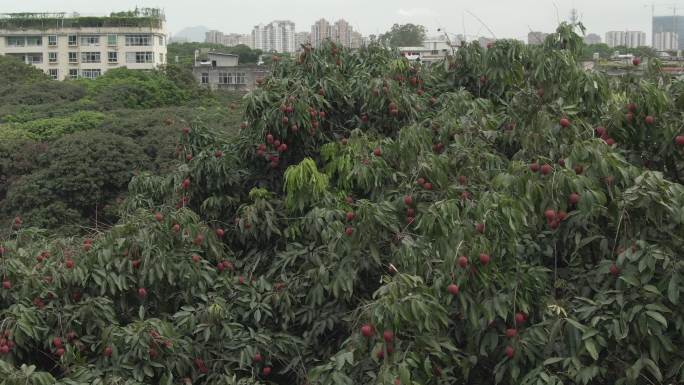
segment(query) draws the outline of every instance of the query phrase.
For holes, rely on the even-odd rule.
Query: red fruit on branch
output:
[[[103,355],[106,357],[111,357],[113,353],[113,351],[112,347],[108,346],[104,348]]]
[[[629,103],[627,106],[627,110],[632,113],[635,113],[637,109],[637,105],[634,103]]]
[[[639,66],[641,63],[641,62],[640,58],[636,57],[632,60],[632,64],[635,66]]]
[[[551,173],[552,171],[552,166],[549,165],[549,164],[545,164],[541,166],[541,174],[543,175],[547,175]]]
[[[144,288],[138,288],[137,293],[140,298],[145,298],[147,295],[147,290]]]
[[[215,230],[215,232],[217,236],[217,237],[222,238],[224,237],[225,231],[223,229],[219,228]]]
[[[424,185],[423,183],[423,188],[427,190],[432,190],[433,188],[433,187],[432,183],[428,182],[427,181]]]
[[[386,343],[390,343],[393,341],[394,337],[394,335],[392,331],[386,330],[383,333],[383,338]]]
[[[577,175],[581,175],[583,172],[583,166],[581,165],[576,165],[574,168],[574,170]]]
[[[455,296],[459,294],[460,293],[460,289],[458,285],[451,283],[453,284],[448,285],[447,289],[450,295]]]
[[[373,334],[373,329],[372,325],[368,324],[363,324],[365,325],[362,325],[360,330],[363,337],[370,338]]]
[[[545,218],[549,221],[551,221],[556,217],[556,213],[555,211],[551,209],[547,209],[544,213]]]
[[[531,164],[530,165],[529,167],[531,171],[535,173],[539,171],[540,169],[540,167],[538,163],[535,162]]]
[[[272,369],[270,366],[267,366],[262,369],[262,374],[264,377],[268,377],[271,373]]]
[[[65,262],[65,267],[68,269],[73,269],[75,265],[74,261],[71,259],[67,259]]]
[[[345,230],[345,234],[348,236],[352,236],[354,231],[355,230],[351,227],[347,227]]]
[[[413,200],[411,196],[407,195],[403,198],[404,203],[406,206],[410,206],[413,205]]]
[[[52,345],[56,348],[60,348],[63,347],[63,343],[61,337],[54,337],[52,341]]]
[[[490,263],[490,257],[488,254],[482,253],[479,255],[479,259],[482,265],[486,266],[487,265]]]
[[[191,258],[194,263],[199,263],[201,261],[201,257],[198,255],[192,255],[192,257]]]
[[[268,144],[273,144],[274,142],[274,138],[272,134],[268,134],[267,133],[266,138]]]
[[[515,353],[515,349],[511,346],[507,346],[505,349],[505,355],[510,359],[512,359],[514,357]]]
[[[346,219],[347,221],[351,221],[355,218],[355,214],[352,212],[347,212],[346,215]]]
[[[566,128],[570,126],[570,121],[566,118],[561,118],[559,122],[560,126],[564,128]]]
[[[484,233],[485,229],[485,224],[483,223],[479,223],[475,225],[475,228],[476,232],[480,233],[480,234]]]
[[[253,357],[252,361],[255,363],[258,363],[262,362],[262,355],[260,353],[256,353]]]
[[[520,325],[525,323],[527,319],[526,315],[524,313],[520,312],[519,312],[515,314],[515,320],[516,324]]]
[[[684,146],[684,135],[679,135],[675,137],[675,141],[676,145],[680,146]]]
[[[569,203],[572,205],[573,205],[577,204],[580,200],[580,195],[576,193],[571,193],[568,199]]]
[[[616,277],[619,276],[620,272],[620,270],[618,266],[614,263],[609,267],[609,272],[614,276]]]
[[[4,289],[8,290],[12,288],[12,285],[10,281],[8,280],[3,280],[2,285],[3,289]]]
[[[378,157],[382,156],[382,152],[381,148],[378,147],[373,150],[373,155],[377,157]]]
[[[653,125],[655,121],[655,118],[652,116],[649,115],[645,117],[644,121],[646,125]]]
[[[467,267],[468,263],[468,258],[465,256],[460,256],[457,261],[457,262],[460,267],[465,269]]]
[[[510,328],[506,330],[506,335],[508,338],[512,338],[516,337],[518,333],[517,329],[513,328]]]

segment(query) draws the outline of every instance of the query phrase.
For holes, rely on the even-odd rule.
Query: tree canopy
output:
[[[424,26],[409,23],[407,24],[394,24],[389,32],[381,34],[378,38],[379,42],[394,48],[408,46],[421,46],[426,37],[426,30]]]

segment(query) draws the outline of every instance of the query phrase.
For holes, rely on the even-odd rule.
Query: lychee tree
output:
[[[681,286],[684,224],[683,147],[675,138],[682,134],[680,82],[654,72],[617,78],[580,69],[581,40],[574,25],[563,25],[538,48],[502,40],[487,48],[470,43],[442,62],[425,68],[374,45],[354,52],[331,43],[315,50],[307,46],[296,58],[273,60],[272,75],[246,97],[244,123],[233,137],[211,127],[211,121],[198,121],[179,133],[179,165],[168,176],[137,175],[130,183],[120,222],[106,231],[73,238],[54,238],[17,218],[11,238],[2,241],[0,305],[0,373],[23,383],[89,384],[103,378],[103,383],[296,384],[532,384],[675,383],[683,381]]]

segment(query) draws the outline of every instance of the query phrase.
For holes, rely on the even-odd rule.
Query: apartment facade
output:
[[[675,45],[668,40],[676,35],[676,42],[677,40],[676,48],[664,48],[661,50],[675,50],[684,48],[684,16],[654,16],[652,19],[652,30],[653,46],[656,47],[660,38],[660,44],[665,45],[673,46]],[[665,34],[669,32],[671,34]]]
[[[635,48],[646,45],[646,33],[641,31],[608,31],[605,37],[605,41],[608,46],[612,48],[619,46],[623,46],[629,48]]]
[[[339,19],[332,24],[323,18],[314,23],[311,28],[311,32],[310,37],[312,45],[317,48],[321,46],[325,40],[330,39],[330,40],[347,48],[359,48],[363,43],[363,37],[359,33],[354,31],[351,25],[345,19]]]
[[[126,67],[132,69],[153,69],[167,63],[165,21],[163,14],[159,13],[156,21],[151,22],[149,17],[136,21],[135,17],[113,21],[106,17],[82,19],[78,16],[68,17],[64,14],[37,14],[33,16],[8,14],[0,16],[0,54],[15,57],[42,70],[56,80],[84,78],[96,78],[112,68]]]
[[[288,20],[277,20],[265,25],[261,24],[254,27],[252,33],[253,48],[261,50],[265,52],[291,53],[296,51],[295,28],[295,23]]]
[[[672,32],[656,32],[654,35],[654,43],[653,47],[658,51],[675,51],[679,50],[679,34]]]
[[[270,73],[266,67],[255,65],[240,65],[238,61],[238,55],[217,52],[215,51],[202,52],[197,51],[195,54],[195,60],[193,68],[193,73],[200,86],[213,90],[249,91],[256,88],[258,82]]]

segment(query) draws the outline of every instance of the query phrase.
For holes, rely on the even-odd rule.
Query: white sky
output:
[[[95,14],[132,9],[136,6],[163,8],[167,16],[168,31],[172,34],[186,27],[201,25],[226,32],[249,33],[255,24],[270,22],[275,19],[289,19],[296,23],[298,31],[310,31],[311,23],[322,17],[332,20],[344,18],[364,35],[381,33],[389,29],[393,23],[416,23],[425,25],[430,35],[437,34],[436,29],[440,27],[453,34],[465,32],[469,35],[492,36],[477,18],[492,30],[497,37],[525,39],[530,30],[552,31],[560,20],[568,20],[571,8],[577,8],[588,32],[598,33],[603,38],[607,30],[643,30],[650,37],[650,2],[643,0],[405,0],[120,0],[113,1],[93,0],[0,0],[0,12],[78,11],[83,14]],[[655,3],[677,3],[681,9],[678,13],[684,15],[684,0],[659,0]],[[656,6],[656,14],[672,14],[673,10],[664,6]]]

